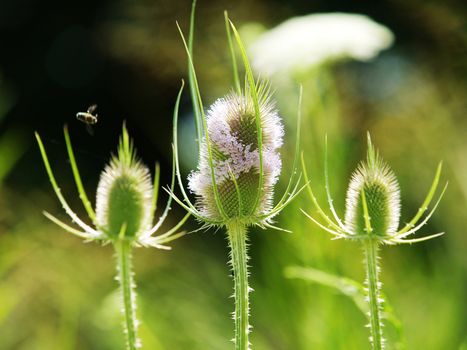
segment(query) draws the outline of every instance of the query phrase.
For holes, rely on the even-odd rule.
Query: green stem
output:
[[[381,350],[384,348],[383,343],[382,323],[381,316],[381,307],[380,284],[378,277],[379,272],[378,261],[378,241],[370,238],[364,240],[365,260],[367,277],[368,299],[370,310],[369,317],[370,315],[370,325],[372,349],[375,350]]]
[[[235,326],[235,350],[250,350],[248,337],[249,333],[249,294],[247,262],[248,259],[246,243],[247,239],[247,233],[246,226],[239,222],[233,221],[227,225],[228,234],[231,251],[231,261],[234,277],[235,314],[234,312]]]
[[[124,324],[124,328],[126,335],[127,350],[136,350],[138,347],[137,329],[136,308],[136,293],[134,289],[134,285],[131,261],[131,242],[124,239],[119,239],[114,244],[117,256],[118,266],[118,279],[120,284],[123,302]]]

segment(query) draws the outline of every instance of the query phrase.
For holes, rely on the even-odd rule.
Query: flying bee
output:
[[[94,134],[92,127],[92,125],[96,124],[98,120],[98,113],[94,114],[97,108],[97,104],[94,104],[89,107],[88,108],[86,112],[79,112],[76,114],[76,118],[80,121],[86,124],[86,128],[89,134],[92,135]]]
[[[76,114],[76,118],[81,121],[87,124],[91,125],[96,124],[98,120],[98,116],[97,114],[93,114],[96,110],[98,105],[94,104],[88,108],[86,112],[79,112]]]

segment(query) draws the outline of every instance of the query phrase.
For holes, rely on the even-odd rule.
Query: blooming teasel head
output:
[[[329,217],[319,205],[310,185],[308,185],[308,192],[318,213],[324,221],[324,224],[305,212],[303,213],[319,226],[337,238],[358,239],[372,238],[387,244],[414,243],[434,238],[444,233],[439,233],[414,239],[406,239],[406,237],[416,232],[426,224],[436,209],[446,189],[446,184],[430,212],[420,221],[432,201],[438,186],[441,173],[442,163],[439,164],[432,184],[421,206],[415,216],[402,228],[398,231],[400,215],[400,191],[396,176],[390,168],[382,159],[374,147],[368,133],[368,146],[366,162],[362,162],[352,175],[347,192],[345,220],[341,220],[335,211],[330,193],[327,166],[327,144],[325,154],[325,186],[329,205],[333,218]],[[308,183],[304,160],[302,155],[302,163],[305,179]]]
[[[84,190],[74,155],[67,127],[63,128],[65,139],[72,170],[80,198],[94,227],[87,224],[74,213],[61,193],[50,166],[47,155],[40,137],[36,132],[36,137],[48,175],[54,190],[61,204],[72,221],[79,226],[81,230],[66,224],[47,212],[43,212],[47,218],[69,232],[88,240],[100,240],[110,242],[114,242],[118,240],[127,240],[132,242],[136,245],[151,246],[159,248],[168,249],[164,244],[182,236],[185,232],[177,232],[188,218],[189,213],[172,229],[158,236],[153,236],[159,229],[166,218],[171,206],[171,199],[170,197],[160,218],[154,226],[152,223],[157,201],[160,175],[159,164],[156,168],[154,183],[152,183],[149,169],[137,159],[135,149],[124,124],[117,155],[112,157],[110,162],[101,174],[100,180],[97,188],[96,205],[96,210],[93,209]],[[173,171],[171,188],[174,186],[175,175]]]
[[[213,189],[210,158],[207,148],[207,141],[204,136],[201,145],[201,154],[197,171],[190,173],[188,187],[197,197],[196,208],[205,216],[213,220],[222,220],[222,211],[227,218],[252,218],[267,214],[271,208],[273,193],[273,188],[277,181],[281,170],[281,159],[278,151],[282,144],[283,132],[283,126],[265,85],[259,85],[258,90],[258,99],[262,132],[262,179],[260,179],[260,166],[258,136],[258,127],[256,120],[253,100],[247,87],[241,94],[233,93],[217,100],[210,108],[207,114],[207,128],[211,144],[211,154],[213,170],[218,191],[219,202],[222,206],[222,210],[217,206]],[[257,186],[261,181],[262,187]]]
[[[282,165],[279,150],[282,144],[284,129],[269,90],[268,83],[255,81],[247,58],[245,49],[234,26],[226,17],[228,33],[230,41],[230,28],[232,29],[241,54],[246,71],[245,88],[241,90],[234,60],[235,91],[215,101],[205,116],[191,55],[191,42],[187,45],[182,32],[179,28],[189,59],[190,86],[194,105],[199,149],[199,160],[198,169],[189,175],[188,186],[190,190],[196,197],[196,202],[192,204],[185,191],[179,171],[177,144],[178,107],[183,85],[178,96],[174,113],[174,149],[178,180],[183,194],[183,200],[173,196],[175,200],[189,212],[208,226],[212,225],[223,226],[232,221],[238,221],[246,225],[255,225],[277,228],[271,225],[271,218],[276,215],[298,194],[300,177],[294,185],[296,171],[295,167],[284,196],[273,206],[273,190],[280,174]]]

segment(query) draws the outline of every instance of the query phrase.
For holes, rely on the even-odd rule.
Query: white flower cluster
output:
[[[330,60],[343,59],[353,59],[363,61],[368,61],[377,55],[380,51],[390,47],[394,39],[392,32],[387,28],[375,22],[366,16],[357,14],[333,13],[315,14],[292,18],[286,21],[262,35],[248,48],[252,58],[252,65],[256,71],[264,75],[269,76],[282,72],[298,71],[322,64]]]

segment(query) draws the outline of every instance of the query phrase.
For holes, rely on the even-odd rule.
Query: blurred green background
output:
[[[68,123],[85,187],[93,198],[99,175],[116,144],[124,119],[145,164],[162,163],[162,184],[169,182],[171,155],[171,113],[181,78],[185,77],[186,59],[174,20],[187,32],[190,1],[79,1],[62,2],[23,0],[0,2],[0,219],[0,349],[42,350],[47,349],[123,349],[112,247],[86,244],[49,223],[40,212],[45,209],[64,218],[45,173],[32,131],[40,131],[64,194],[82,218],[85,214],[74,187],[61,128]],[[198,5],[195,45],[195,62],[206,107],[233,86],[222,11],[227,9],[248,44],[260,33],[291,17],[313,13],[344,12],[365,14],[394,32],[394,44],[369,62],[342,60],[271,80],[286,127],[285,164],[279,191],[284,188],[290,173],[299,82],[304,86],[303,150],[314,185],[322,202],[324,134],[329,136],[331,186],[337,209],[342,216],[348,178],[365,152],[365,132],[370,131],[377,147],[398,176],[402,192],[402,222],[408,221],[421,204],[439,161],[444,160],[443,182],[449,180],[449,188],[438,210],[423,231],[427,233],[447,232],[442,238],[410,246],[382,247],[382,287],[404,329],[402,341],[407,349],[441,350],[467,349],[467,117],[467,4],[463,1],[277,1],[253,0],[236,2],[203,0]],[[277,218],[279,225],[294,232],[290,234],[253,229],[251,233],[252,341],[254,349],[369,349],[366,318],[351,300],[333,288],[284,276],[287,266],[310,267],[363,282],[364,274],[361,249],[353,242],[335,241],[302,216],[300,208],[311,210],[310,200],[303,194]],[[232,349],[232,282],[227,264],[227,244],[223,230],[194,233],[174,243],[172,252],[137,249],[134,257],[142,338],[145,349]],[[181,138],[185,175],[194,167],[190,97],[185,94],[181,108]],[[92,137],[74,115],[97,102],[99,119]],[[397,329],[388,324],[386,330],[391,349],[400,339]],[[179,207],[173,208],[167,227],[185,214]],[[198,225],[192,219],[187,225],[194,230]]]

